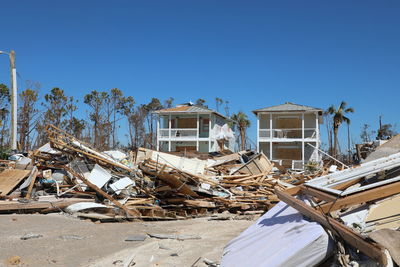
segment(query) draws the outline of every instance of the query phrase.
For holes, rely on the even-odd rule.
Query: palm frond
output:
[[[334,105],[332,105],[324,112],[327,114],[334,115],[332,114],[336,113],[336,109],[335,109]]]

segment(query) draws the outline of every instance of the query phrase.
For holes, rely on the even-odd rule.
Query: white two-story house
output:
[[[258,151],[263,151],[266,156],[272,161],[276,162],[287,168],[298,170],[304,169],[305,164],[310,161],[319,162],[321,159],[318,152],[320,144],[320,126],[323,122],[323,111],[317,108],[286,102],[285,104],[254,110],[253,112],[257,117],[257,147]]]
[[[215,111],[202,106],[193,105],[192,103],[186,103],[169,108],[156,111],[153,113],[158,114],[157,127],[157,151],[171,152],[194,151],[205,153],[221,150],[221,146],[234,152],[235,137],[233,132],[227,123],[230,119]]]

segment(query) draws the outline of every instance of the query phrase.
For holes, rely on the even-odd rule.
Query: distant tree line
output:
[[[156,117],[153,112],[165,108],[171,108],[174,104],[174,98],[170,97],[162,101],[154,97],[147,104],[137,104],[134,97],[125,95],[123,91],[117,88],[113,88],[108,91],[100,91],[94,90],[87,94],[81,99],[67,95],[63,89],[54,87],[40,99],[39,94],[41,87],[39,83],[27,81],[26,89],[20,92],[18,96],[18,151],[29,151],[46,143],[47,137],[45,130],[46,125],[51,124],[88,143],[100,150],[114,149],[124,147],[128,149],[135,149],[139,147],[156,148]],[[0,151],[8,150],[10,138],[10,89],[5,85],[0,83]],[[246,128],[251,124],[243,112],[237,114],[233,114],[232,118],[239,121],[238,129],[242,137],[239,141],[241,146],[245,147]],[[215,108],[218,113],[223,108],[226,116],[230,117],[228,102],[216,97]],[[207,107],[205,99],[198,99],[194,104]],[[78,111],[78,104],[81,100],[88,109]],[[119,134],[122,127],[124,133]]]

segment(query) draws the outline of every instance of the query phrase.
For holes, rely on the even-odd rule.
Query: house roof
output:
[[[299,111],[321,111],[322,113],[322,109],[308,106],[302,105],[297,104],[289,102],[286,102],[286,103],[269,107],[261,108],[262,109],[253,110],[253,113],[256,114],[260,112],[279,112],[286,111],[290,112]]]
[[[183,105],[178,105],[175,107],[163,109],[155,111],[153,112],[157,114],[166,113],[206,113],[210,114],[213,113],[218,115],[226,119],[230,120],[230,119],[223,115],[213,110],[206,107],[192,104],[181,104]]]

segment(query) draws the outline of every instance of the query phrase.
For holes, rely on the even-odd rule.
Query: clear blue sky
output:
[[[357,141],[362,123],[368,123],[377,128],[379,115],[383,115],[384,122],[397,124],[399,120],[400,80],[400,1],[295,1],[113,1],[30,1],[2,1],[0,12],[0,50],[16,50],[20,89],[25,89],[25,80],[33,80],[42,83],[42,95],[53,87],[61,87],[69,95],[81,97],[92,90],[107,90],[116,87],[133,96],[139,104],[147,102],[153,97],[163,99],[174,97],[176,103],[205,98],[210,107],[215,107],[215,96],[230,101],[231,112],[245,111],[254,122],[249,135],[255,140],[255,117],[250,110],[283,103],[287,101],[324,108],[344,100],[355,109],[351,127],[353,139]],[[9,83],[8,61],[4,55],[0,55],[0,82]]]

